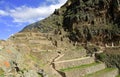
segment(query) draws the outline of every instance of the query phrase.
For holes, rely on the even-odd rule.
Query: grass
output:
[[[116,69],[117,68],[106,68],[106,69],[95,72],[96,73],[89,74],[83,77],[95,77],[100,76],[100,75],[105,73]]]
[[[72,51],[76,51],[79,52],[85,50],[82,46],[77,46],[73,49],[72,50]]]
[[[1,68],[0,71],[0,75],[4,73],[4,72]]]
[[[78,69],[82,69],[87,67],[94,66],[98,64],[101,64],[99,63],[91,63],[92,64],[79,65],[81,66],[69,67],[64,69],[60,69],[60,71],[64,71],[62,72],[73,70]]]
[[[40,74],[38,77],[42,77]]]
[[[29,56],[31,60],[32,60],[36,63],[41,67],[44,67],[46,64],[40,60],[37,56],[30,54]]]
[[[0,71],[0,77],[4,77],[4,72],[1,68]]]
[[[76,49],[78,50],[82,50],[85,49],[81,46],[77,46]]]
[[[120,75],[116,76],[119,77],[120,77]]]
[[[4,77],[4,74],[1,74],[0,77]]]

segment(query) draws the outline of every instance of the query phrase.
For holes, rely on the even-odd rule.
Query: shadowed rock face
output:
[[[42,32],[47,33],[56,29],[64,29],[67,33],[67,37],[74,42],[81,42],[85,43],[88,42],[100,43],[104,44],[106,43],[110,44],[113,42],[116,44],[114,45],[119,45],[120,33],[120,0],[68,0],[65,5],[64,5],[59,9],[55,10],[55,11],[52,15],[45,19],[41,21],[39,21],[28,26],[24,28],[21,32],[28,31],[38,31]]]
[[[98,40],[105,43],[115,41],[119,42],[120,34],[119,29],[120,31],[119,21],[118,23],[120,15],[119,14],[119,0],[107,0],[109,1],[101,0],[77,0],[73,2],[68,6],[66,12],[64,14],[63,27],[65,30],[70,32],[69,38],[74,41],[85,42],[90,41],[95,42],[99,42],[96,40]]]

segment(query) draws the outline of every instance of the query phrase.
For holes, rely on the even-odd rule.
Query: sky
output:
[[[11,36],[11,35],[16,33],[23,29],[26,26],[30,24],[43,19],[47,17],[55,11],[53,10],[60,8],[60,6],[61,6],[68,0],[0,0],[0,39],[4,39],[5,40]]]

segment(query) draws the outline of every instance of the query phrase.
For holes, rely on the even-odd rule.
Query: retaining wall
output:
[[[105,64],[100,64],[96,65],[93,66],[89,67],[88,67],[81,69],[75,69],[67,71],[65,73],[67,77],[75,77],[73,76],[78,77],[85,76],[86,74],[90,74],[103,69],[106,67]],[[105,76],[108,77],[110,76]],[[102,77],[102,76],[101,75],[101,77]]]
[[[80,60],[77,60],[66,62],[57,63],[56,61],[55,66],[57,70],[66,68],[70,67],[79,66],[81,65],[93,63],[95,61],[94,58],[95,57],[90,57],[88,58]]]

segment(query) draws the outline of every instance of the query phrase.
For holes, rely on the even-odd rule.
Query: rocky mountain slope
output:
[[[120,18],[119,20],[120,14],[120,6],[119,2],[120,0],[68,0],[60,9],[56,9],[53,14],[43,20],[37,22],[27,26],[22,30],[20,32],[13,35],[7,40],[5,42],[4,40],[0,41],[0,77],[75,77],[119,77],[120,63],[119,65],[120,59],[120,50]]]
[[[103,45],[107,44],[111,45],[111,43],[114,43],[114,45],[119,45],[120,37],[120,4],[119,0],[68,0],[65,5],[63,5],[60,9],[56,9],[54,13],[52,15],[45,19],[41,21],[39,21],[30,25],[26,26],[21,32],[28,31],[37,31],[46,33],[49,32],[54,31],[57,33],[61,32],[61,29],[64,29],[63,35],[65,31],[66,32],[68,33],[66,35],[71,41],[76,42],[84,43],[91,42],[97,44]]]

